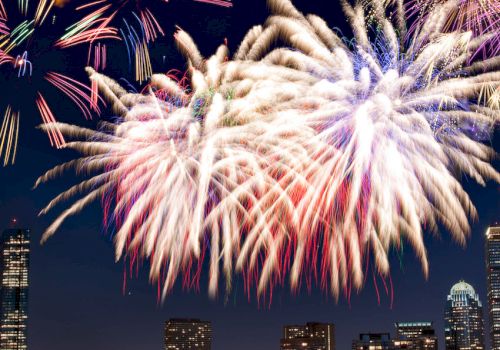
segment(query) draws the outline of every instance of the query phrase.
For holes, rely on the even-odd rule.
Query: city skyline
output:
[[[446,297],[444,315],[445,327],[437,332],[434,326],[434,321],[422,321],[410,320],[394,322],[394,330],[380,333],[371,332],[359,333],[359,337],[352,340],[352,350],[438,350],[438,335],[440,331],[445,337],[444,350],[485,350],[484,318],[482,312],[482,305],[473,287],[464,280],[460,280],[451,287],[450,294]],[[280,350],[335,350],[337,337],[335,333],[335,324],[308,320],[303,324],[283,325],[280,343]],[[174,318],[166,322],[165,335],[165,349],[188,350],[200,348],[211,350],[212,330],[210,321],[188,318]],[[201,337],[210,340],[202,347],[192,347],[193,342],[199,343],[201,333],[209,335]],[[175,334],[181,333],[180,337]],[[190,339],[188,343],[185,339]]]
[[[410,322],[414,319],[411,319],[411,317],[407,317],[403,319],[402,320],[406,322],[406,321]],[[394,333],[390,332],[391,335],[394,334],[394,338],[393,338],[394,340],[397,333]],[[432,318],[428,316],[425,318],[430,319],[432,319],[433,323],[434,322],[434,318],[433,320]],[[484,281],[484,284],[486,284],[486,281]],[[486,317],[486,313],[484,316]],[[9,230],[12,231],[12,230],[13,229]],[[275,338],[278,339],[278,337]],[[339,338],[342,339],[342,337]],[[443,303],[444,305],[444,300]],[[440,333],[439,331],[438,334]],[[395,319],[394,321],[396,321]],[[275,341],[277,341],[276,339]]]
[[[12,318],[7,314],[3,314],[1,322],[0,342],[6,350],[26,350],[27,297],[30,242],[29,230],[17,228],[17,220],[11,220],[11,228],[3,230],[1,247],[2,257],[2,290],[0,302],[5,313],[13,303],[15,295],[21,295],[21,312],[16,314],[22,324],[16,322],[16,326],[24,336],[19,339],[19,331],[15,331],[18,342],[14,342],[6,329],[8,323],[3,322]],[[445,302],[444,324],[445,350],[484,350],[485,330],[484,325],[487,315],[483,313],[483,306],[474,288],[464,280],[460,280],[452,286]],[[360,333],[358,340],[353,340],[353,349],[363,350],[369,344],[381,342],[383,349],[417,349],[435,350],[438,343],[434,340],[432,344],[411,342],[419,339],[418,333],[435,339],[433,322],[424,322],[407,319],[393,323],[395,327],[394,332],[380,333]],[[190,318],[172,318],[165,323],[165,349],[185,350],[196,348],[211,350],[212,332],[211,322]],[[299,341],[301,348],[310,349],[335,350],[335,325],[331,323],[320,323],[308,320],[304,325],[284,326],[281,349],[298,349],[293,341]],[[485,236],[487,281],[489,302],[491,301],[491,271],[496,255],[496,235],[499,225],[495,223],[489,226]],[[450,342],[450,335],[456,336],[456,332],[450,332],[451,324],[464,324],[468,332],[477,337],[473,346],[457,346],[458,343],[464,342],[460,335]],[[331,339],[329,343],[322,344],[323,339]],[[20,294],[13,290],[21,288]],[[9,293],[9,287],[14,291]],[[490,342],[494,339],[492,333]],[[6,321],[13,325],[12,321]]]

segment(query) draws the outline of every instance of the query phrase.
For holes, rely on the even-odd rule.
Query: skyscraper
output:
[[[210,350],[212,337],[211,323],[206,321],[202,321],[198,319],[171,319],[166,322],[165,331],[165,350]]]
[[[305,325],[297,325],[285,326],[283,329],[283,338],[281,339],[280,346],[281,350],[335,350],[335,328],[333,324],[325,323],[316,323],[310,322]]]
[[[444,317],[445,323],[445,342],[446,350],[484,350],[484,335],[482,310],[482,306],[478,295],[471,285],[461,280],[452,287],[447,298]]]
[[[438,350],[438,341],[432,322],[395,322],[396,332],[396,338],[394,341],[394,347],[397,349],[420,350]]]
[[[487,273],[487,292],[489,311],[491,350],[500,350],[500,224],[496,224],[489,227],[486,232],[486,250],[485,254]]]
[[[4,230],[0,239],[0,251],[1,257],[0,261],[1,275],[0,304],[0,350],[23,350],[27,349],[27,328],[28,282],[29,260],[30,249],[29,230],[17,229]]]
[[[352,350],[394,350],[394,342],[391,338],[389,333],[363,333],[359,335],[359,339],[353,340],[352,345]]]

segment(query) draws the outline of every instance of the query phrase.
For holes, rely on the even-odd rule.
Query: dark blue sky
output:
[[[222,293],[220,299],[212,300],[206,294],[206,284],[202,284],[200,293],[175,290],[163,306],[157,304],[156,291],[148,282],[147,266],[142,270],[137,278],[128,282],[127,293],[122,294],[123,262],[115,263],[110,233],[103,232],[101,221],[102,217],[98,203],[84,210],[82,214],[67,221],[59,232],[42,247],[37,241],[55,215],[37,218],[37,213],[49,199],[74,181],[72,174],[34,190],[30,190],[39,174],[55,165],[74,156],[73,152],[51,150],[45,137],[34,127],[39,120],[30,101],[18,94],[14,102],[23,105],[19,153],[16,166],[0,169],[0,226],[7,226],[10,219],[15,216],[22,226],[31,228],[33,238],[31,264],[29,339],[30,350],[82,350],[93,349],[150,350],[163,348],[163,322],[172,317],[194,317],[213,321],[214,350],[278,349],[282,324],[322,321],[335,323],[338,349],[348,350],[351,340],[361,331],[393,331],[393,321],[434,320],[442,342],[444,301],[452,284],[462,278],[472,284],[480,294],[481,300],[486,304],[484,256],[484,233],[487,225],[500,217],[500,187],[495,183],[483,188],[464,178],[464,183],[479,211],[479,221],[472,224],[472,234],[465,248],[454,243],[445,231],[438,237],[426,236],[430,265],[430,277],[425,281],[418,261],[408,246],[401,261],[392,254],[392,277],[394,285],[394,304],[390,309],[390,298],[383,294],[379,305],[370,277],[363,291],[352,297],[350,306],[343,297],[337,302],[315,290],[310,294],[304,291],[298,296],[291,296],[287,288],[277,291],[271,308],[259,307],[255,301],[248,302],[239,286],[226,303]],[[233,50],[248,28],[265,20],[267,11],[264,1],[236,1],[233,9],[214,8],[207,5],[171,0],[172,4],[161,7],[158,17],[168,33],[153,49],[154,71],[183,68],[172,44],[171,34],[176,23],[190,32],[207,55],[227,36]],[[327,19],[331,26],[345,27],[345,20],[336,4],[331,6],[332,0],[296,1],[300,10],[318,14]],[[56,115],[62,120],[92,126],[94,122],[84,122],[73,107],[61,100],[55,92],[48,92],[47,101],[55,104]],[[119,48],[110,52],[108,73],[117,78],[128,73],[123,68],[124,48]],[[61,71],[80,72],[81,63],[74,58],[54,56]],[[63,9],[61,18],[71,20],[71,10]],[[496,134],[495,149],[499,151],[499,138]],[[46,63],[41,57],[40,64],[54,64],[54,60]],[[7,86],[1,86],[4,93]]]

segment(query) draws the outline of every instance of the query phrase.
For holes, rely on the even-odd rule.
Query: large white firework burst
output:
[[[89,76],[98,86],[122,120],[116,124],[103,123],[100,131],[94,131],[70,125],[58,124],[68,137],[77,141],[67,143],[67,147],[80,151],[84,157],[52,169],[37,181],[37,185],[72,167],[81,172],[98,174],[55,197],[41,213],[45,213],[58,203],[82,192],[89,192],[65,211],[45,232],[43,240],[52,235],[67,217],[78,212],[91,201],[103,197],[106,210],[113,204],[112,215],[119,229],[115,236],[117,260],[126,249],[133,256],[151,256],[151,277],[154,281],[164,271],[164,293],[171,289],[181,270],[189,274],[193,266],[199,268],[197,260],[204,256],[206,247],[210,244],[210,293],[215,294],[219,277],[219,260],[222,253],[228,290],[231,285],[233,261],[238,250],[243,228],[261,219],[263,209],[259,207],[265,198],[276,198],[280,196],[280,187],[276,185],[273,172],[280,162],[295,163],[293,151],[280,156],[284,159],[274,159],[273,155],[281,154],[281,147],[294,148],[294,134],[305,135],[299,128],[278,118],[253,118],[250,110],[261,107],[240,106],[247,111],[227,116],[225,103],[247,88],[221,87],[222,73],[221,67],[226,57],[226,46],[221,46],[216,54],[207,61],[201,58],[190,37],[183,30],[175,34],[181,49],[189,55],[190,65],[191,89],[189,93],[180,87],[176,81],[164,75],[153,75],[149,95],[129,94],[113,80],[88,68]]]
[[[500,182],[499,173],[488,163],[494,152],[479,140],[485,139],[499,120],[498,101],[493,93],[500,86],[499,57],[471,62],[470,57],[489,36],[474,38],[467,32],[444,33],[444,19],[453,8],[453,0],[435,7],[426,21],[404,46],[401,36],[406,26],[400,13],[392,25],[382,0],[342,5],[356,37],[348,43],[316,16],[304,16],[287,0],[271,0],[270,6],[273,13],[264,26],[256,26],[249,32],[232,60],[226,61],[227,49],[223,46],[207,61],[200,55],[192,39],[182,30],[175,37],[190,64],[192,90],[189,94],[164,75],[152,76],[152,89],[148,95],[128,94],[110,79],[91,71],[91,75],[123,120],[115,125],[106,124],[97,132],[68,125],[58,125],[67,137],[77,139],[67,145],[80,151],[85,157],[49,170],[37,183],[47,181],[69,167],[98,173],[55,198],[43,212],[71,196],[82,192],[87,194],[68,209],[47,229],[44,240],[55,232],[66,217],[76,213],[88,203],[103,196],[112,209],[119,230],[115,237],[117,258],[126,252],[151,258],[151,279],[161,279],[167,294],[181,272],[187,285],[199,278],[205,254],[209,253],[209,292],[216,294],[221,264],[229,291],[233,270],[242,271],[248,287],[257,280],[259,296],[290,276],[291,289],[296,290],[304,279],[308,283],[319,274],[320,285],[334,294],[363,286],[363,264],[371,257],[382,276],[389,273],[388,253],[391,246],[400,244],[402,239],[411,243],[421,260],[425,275],[428,269],[422,227],[435,232],[441,224],[462,244],[469,233],[468,217],[477,215],[458,178],[464,173],[483,185],[489,178]],[[366,26],[367,12],[376,25],[373,31]]]
[[[405,26],[399,19],[394,27],[386,17],[382,0],[353,6],[343,1],[344,10],[352,26],[356,39],[349,48],[316,16],[302,17],[287,1],[276,1],[272,3],[276,16],[269,18],[260,38],[268,43],[275,39],[270,33],[278,33],[294,50],[276,49],[263,58],[308,74],[309,82],[293,98],[282,105],[275,103],[274,113],[287,113],[291,119],[302,119],[307,126],[316,130],[316,137],[306,142],[309,158],[298,172],[307,180],[308,190],[300,193],[296,210],[301,222],[298,228],[291,278],[292,286],[298,285],[302,272],[320,265],[324,284],[330,283],[334,295],[338,293],[338,284],[348,289],[348,276],[352,277],[355,286],[360,287],[363,281],[362,262],[368,252],[373,251],[377,267],[385,275],[389,269],[387,253],[392,244],[400,245],[400,238],[406,238],[414,247],[422,262],[424,273],[428,270],[423,235],[422,224],[432,232],[441,222],[459,242],[464,243],[469,232],[468,215],[476,217],[475,209],[457,179],[464,173],[483,185],[490,178],[499,180],[498,173],[487,163],[494,152],[476,140],[487,138],[498,117],[499,57],[467,64],[470,57],[488,36],[472,39],[469,32],[443,33],[444,20],[456,4],[452,1],[436,7],[420,30],[415,32],[408,46],[402,46],[398,33],[404,33]],[[275,82],[273,87],[265,95],[271,95],[271,90],[284,91],[290,90],[288,83]],[[370,31],[365,23],[368,12],[377,25],[375,31]],[[311,252],[317,252],[320,240],[322,253],[311,258]],[[261,247],[252,247],[249,251],[271,246],[273,242],[267,242]]]

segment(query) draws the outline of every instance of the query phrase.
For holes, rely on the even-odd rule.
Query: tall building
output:
[[[487,273],[487,293],[489,310],[491,350],[500,350],[500,224],[494,224],[487,229],[486,234],[485,253]]]
[[[281,350],[335,350],[335,328],[333,324],[325,323],[316,323],[310,322],[305,325],[297,325],[285,326],[283,329],[283,337],[281,340]]]
[[[364,333],[359,335],[359,339],[353,340],[352,345],[352,350],[394,350],[394,342],[392,341],[389,333]]]
[[[166,322],[165,331],[165,350],[210,350],[211,346],[212,334],[211,323],[207,321],[202,321],[198,319],[171,319]]]
[[[445,342],[446,350],[484,350],[484,335],[482,307],[479,297],[471,285],[461,280],[452,287],[447,298],[444,317],[445,323]]]
[[[1,275],[0,304],[0,350],[23,350],[27,349],[27,333],[28,281],[30,243],[29,230],[17,229],[8,229],[3,232],[0,239],[0,249],[1,259],[0,263]]]
[[[438,350],[438,340],[432,322],[395,322],[396,334],[396,338],[394,341],[394,345],[395,349],[422,350]]]

